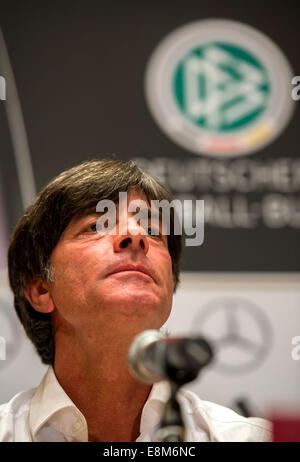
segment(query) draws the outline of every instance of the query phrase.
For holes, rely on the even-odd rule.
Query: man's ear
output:
[[[30,283],[25,287],[24,292],[26,298],[33,308],[38,311],[42,313],[49,313],[55,310],[55,305],[49,290],[49,285],[40,278],[36,278]]]

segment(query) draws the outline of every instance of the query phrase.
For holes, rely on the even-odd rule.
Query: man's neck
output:
[[[142,410],[150,392],[151,386],[138,383],[129,373],[127,366],[127,353],[130,343],[129,339],[116,338],[113,343],[99,337],[97,344],[95,342],[86,340],[83,346],[81,339],[77,341],[63,334],[56,337],[56,352],[54,368],[57,379],[70,398],[86,418],[88,427],[89,441],[135,441],[139,434],[140,422]]]

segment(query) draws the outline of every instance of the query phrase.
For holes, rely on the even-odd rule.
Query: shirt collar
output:
[[[58,432],[64,434],[68,440],[88,441],[87,423],[83,415],[65,392],[59,383],[55,375],[53,368],[50,366],[48,370],[33,396],[30,407],[29,422],[31,432],[33,441],[38,441],[38,434],[40,430],[46,426],[51,426]]]
[[[33,441],[39,441],[39,435],[44,433],[44,429],[49,425],[53,428],[60,434],[64,435],[67,440],[88,441],[88,431],[86,419],[62,388],[56,377],[52,366],[50,366],[32,398],[30,407],[29,422]],[[138,441],[146,440],[152,437],[155,429],[159,422],[163,407],[169,396],[169,385],[165,382],[160,382],[153,385],[148,398],[142,411],[140,426],[140,434]]]
[[[160,420],[160,417],[163,411],[164,404],[168,400],[170,392],[170,388],[167,382],[158,382],[153,385],[151,391],[142,411],[140,426],[140,436],[137,441],[148,440],[149,437],[152,441],[153,434]]]

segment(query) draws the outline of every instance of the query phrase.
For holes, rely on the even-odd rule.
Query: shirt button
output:
[[[82,425],[80,421],[78,421],[73,425],[72,429],[73,427],[73,431],[75,431],[75,432],[81,429]]]

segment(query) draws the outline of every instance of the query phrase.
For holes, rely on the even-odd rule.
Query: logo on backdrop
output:
[[[249,26],[234,21],[224,20],[204,20],[185,25],[169,35],[159,44],[150,59],[146,72],[145,86],[147,103],[154,118],[163,131],[175,142],[192,152],[214,156],[238,156],[259,150],[279,135],[288,123],[295,105],[290,96],[290,84],[293,73],[285,57],[278,47],[265,35]]]
[[[203,334],[212,344],[214,348],[216,357],[215,362],[215,368],[220,372],[227,374],[238,374],[247,373],[258,367],[266,359],[271,347],[272,331],[269,321],[261,309],[256,305],[248,300],[234,297],[225,297],[213,301],[204,307],[196,317],[193,323],[194,328],[200,329]]]

